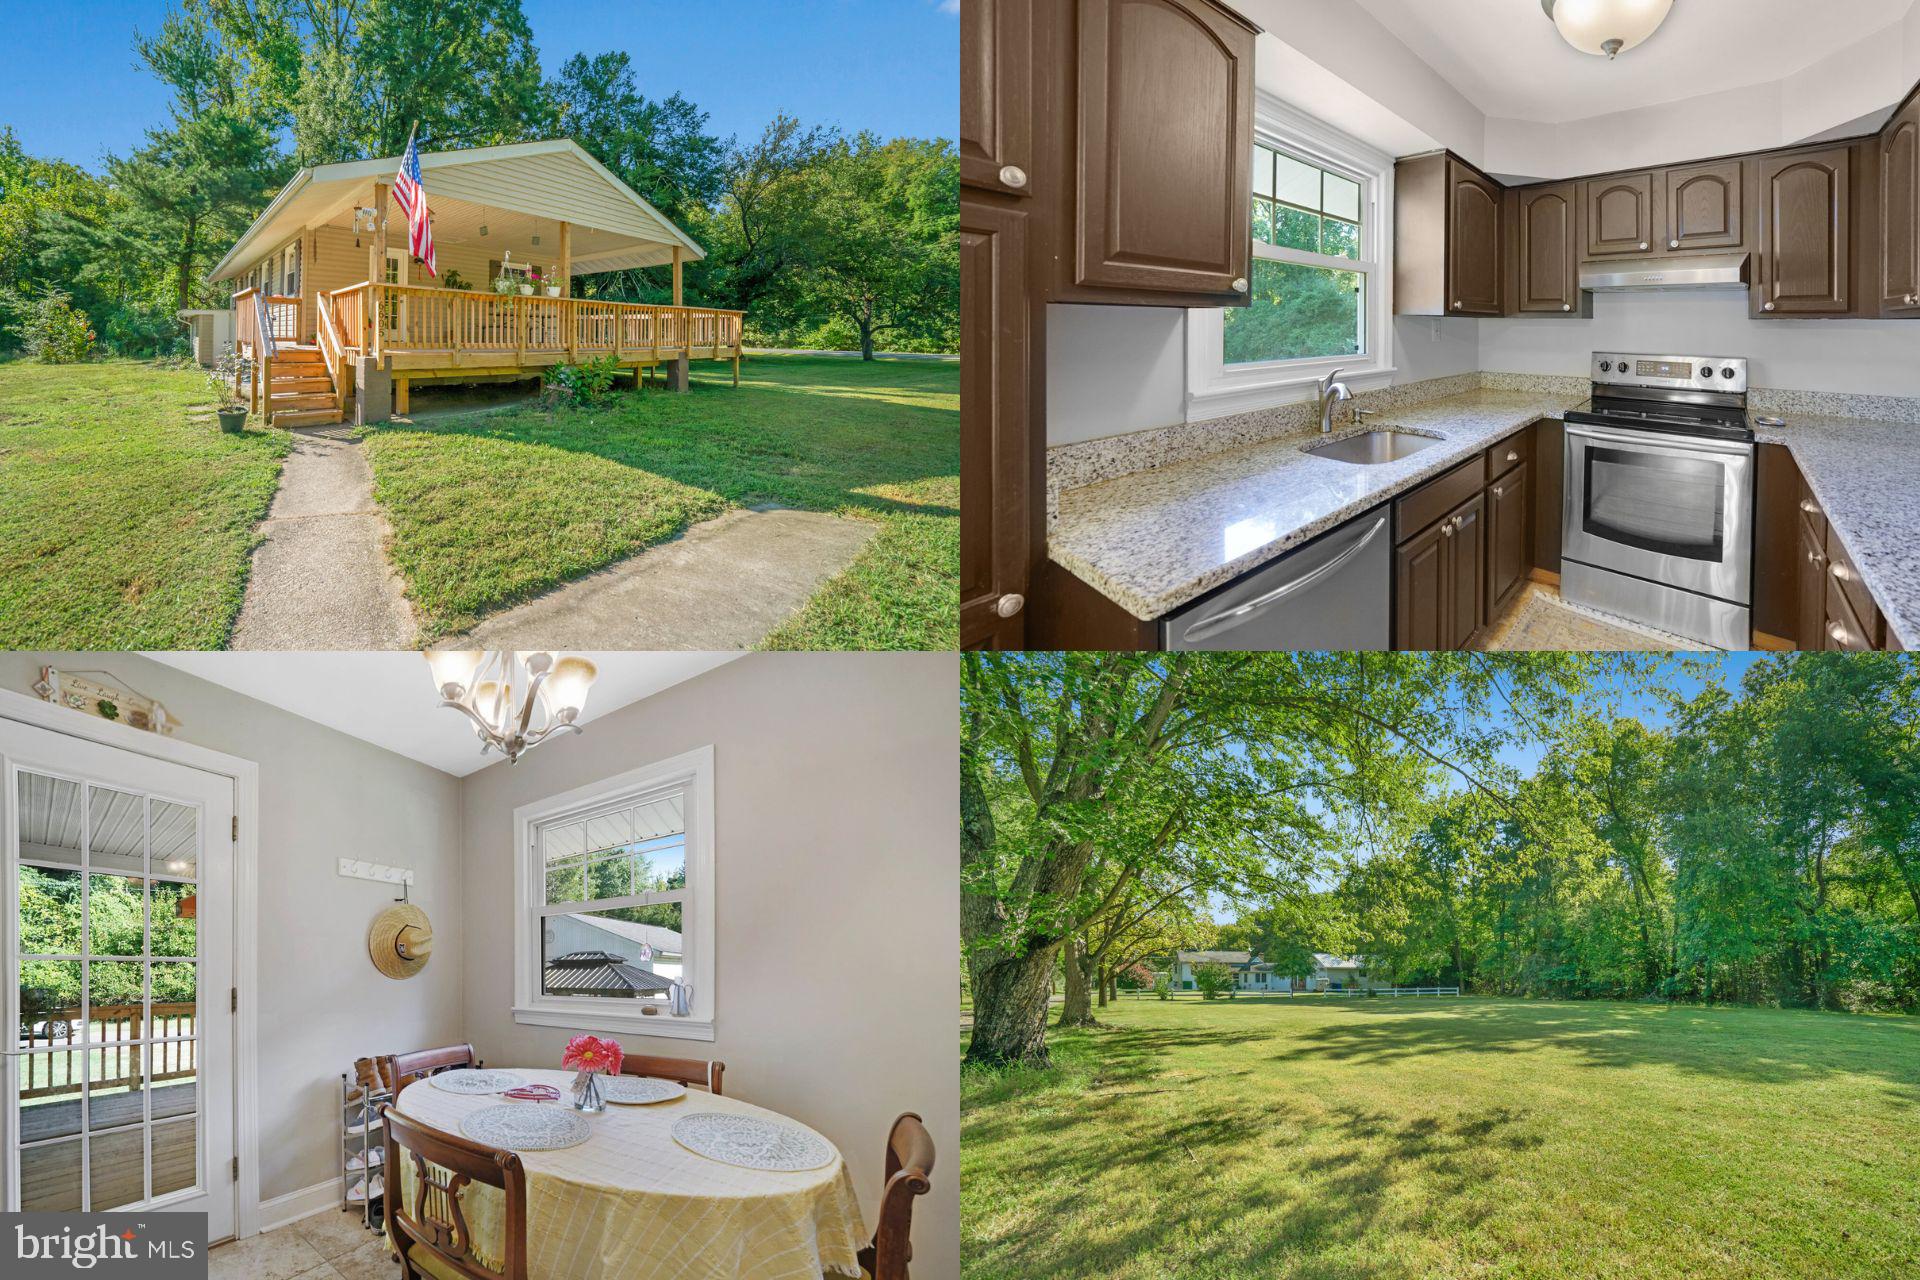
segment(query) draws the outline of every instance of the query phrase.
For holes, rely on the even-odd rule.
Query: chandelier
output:
[[[584,657],[537,652],[429,651],[425,654],[442,706],[460,711],[473,722],[483,755],[496,748],[513,764],[519,756],[561,730],[582,731],[576,723],[598,669]]]
[[[1541,0],[1542,7],[1566,42],[1580,51],[1612,60],[1621,52],[1635,47],[1651,36],[1668,17],[1673,0]]]

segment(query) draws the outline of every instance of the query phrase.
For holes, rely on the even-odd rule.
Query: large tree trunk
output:
[[[1097,1025],[1092,1010],[1091,999],[1095,962],[1086,952],[1084,940],[1076,938],[1069,942],[1063,960],[1065,976],[1063,1008],[1057,1024],[1061,1027],[1089,1026]]]
[[[975,1022],[966,1057],[968,1063],[1002,1065],[1015,1063],[1047,1066],[1048,1056],[1045,1039],[1047,1010],[1058,943],[1021,955],[974,966],[974,994]]]

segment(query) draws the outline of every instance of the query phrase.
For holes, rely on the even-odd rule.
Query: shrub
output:
[[[42,363],[54,364],[75,363],[87,359],[91,353],[96,335],[86,314],[74,308],[67,293],[55,290],[36,302],[25,326],[25,347],[30,358]]]
[[[563,400],[576,406],[585,406],[597,403],[604,399],[620,369],[618,362],[611,355],[575,364],[562,364],[551,369],[547,375],[547,383],[550,390],[556,390]]]
[[[1234,989],[1234,979],[1231,971],[1225,964],[1209,963],[1194,968],[1194,980],[1196,988],[1202,993],[1204,999],[1211,1000],[1226,992],[1231,999]]]
[[[1115,987],[1121,990],[1140,991],[1149,989],[1155,981],[1155,974],[1145,966],[1140,964],[1133,964],[1123,969],[1115,975]]]
[[[1172,1000],[1172,990],[1170,977],[1163,974],[1156,978],[1152,988],[1153,993],[1162,1001]]]

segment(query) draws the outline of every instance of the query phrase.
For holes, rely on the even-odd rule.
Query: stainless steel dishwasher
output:
[[[1160,622],[1162,645],[1166,650],[1384,650],[1390,648],[1391,538],[1387,530],[1391,509],[1384,505],[1342,525],[1219,590],[1164,617]]]

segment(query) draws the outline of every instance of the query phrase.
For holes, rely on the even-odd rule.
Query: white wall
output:
[[[556,1063],[569,1032],[521,1025],[512,1019],[513,808],[710,742],[715,750],[717,918],[716,1039],[712,1043],[619,1034],[629,1051],[723,1059],[728,1092],[796,1117],[831,1137],[849,1161],[869,1222],[877,1206],[887,1128],[901,1110],[921,1113],[939,1151],[932,1189],[915,1211],[916,1280],[954,1280],[958,1275],[958,777],[957,665],[950,654],[770,654],[749,656],[601,718],[582,737],[562,739],[510,766],[501,763],[471,776],[464,787],[466,946],[465,1028],[489,1063]]]
[[[73,669],[102,669],[164,703],[181,724],[175,738],[256,762],[260,775],[258,1021],[261,1193],[265,1201],[336,1178],[338,1076],[356,1057],[460,1041],[463,880],[458,780],[437,770],[131,653],[41,654],[0,651],[0,687],[29,695],[43,663]],[[337,876],[341,855],[412,867],[418,873],[412,896],[436,927],[434,959],[419,975],[401,982],[375,971],[366,952],[367,927],[393,897],[392,887]]]
[[[1186,312],[1176,308],[1052,304],[1047,308],[1047,440],[1054,445],[1167,426],[1184,421],[1186,382]]]
[[[1592,319],[1488,319],[1479,321],[1478,365],[1486,371],[1586,375],[1592,351],[1607,350],[1674,354],[1743,355],[1751,359],[1750,379],[1754,386],[1781,389],[1846,392],[1871,395],[1920,396],[1920,324],[1908,321],[1753,320],[1745,291],[1594,294]]]

